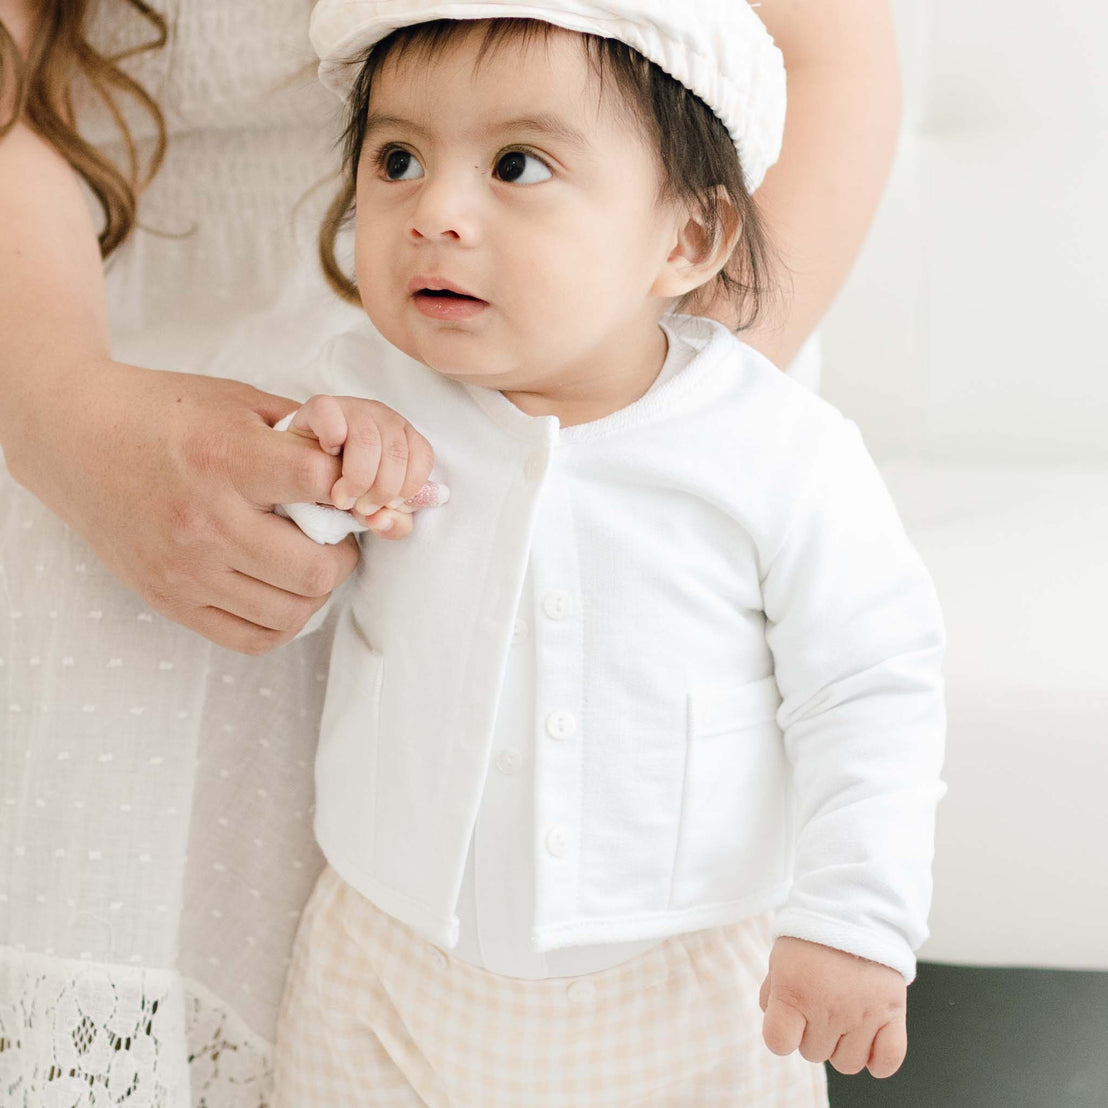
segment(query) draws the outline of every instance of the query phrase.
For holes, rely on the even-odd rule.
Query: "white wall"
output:
[[[939,809],[931,935],[920,956],[940,961],[1108,969],[1108,866],[1102,857],[1108,838],[1108,636],[1108,360],[1102,327],[1108,305],[1108,7],[1099,0],[895,0],[907,96],[903,134],[888,192],[859,264],[825,324],[823,394],[859,423],[938,590],[947,625],[948,793]]]
[[[1108,356],[1100,329],[1108,297],[1108,6],[1096,0],[1033,4],[1026,0],[896,0],[906,99],[902,139],[888,192],[859,264],[824,325],[824,395],[858,421],[878,459],[901,455],[975,464],[1108,462]]]

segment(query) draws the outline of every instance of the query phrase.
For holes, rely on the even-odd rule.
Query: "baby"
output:
[[[343,459],[332,500],[372,524],[414,496],[440,494],[401,544],[364,536],[364,557],[340,604],[316,769],[316,835],[328,862],[302,918],[278,1031],[276,1105],[512,1105],[827,1105],[823,1061],[844,1072],[893,1073],[905,1055],[905,995],[926,930],[935,807],[943,792],[942,620],[933,588],[854,425],[716,323],[682,311],[723,289],[749,322],[766,294],[766,247],[750,194],[776,156],[784,117],[781,58],[748,5],[725,0],[599,5],[581,0],[512,3],[322,0],[312,18],[325,80],[349,98],[346,158],[356,219],[356,278],[368,322],[333,341],[319,369],[321,391],[285,423]]]

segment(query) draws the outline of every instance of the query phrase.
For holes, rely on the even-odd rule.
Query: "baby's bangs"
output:
[[[487,20],[469,20],[441,19],[410,25],[397,30],[378,43],[374,49],[375,68],[379,71],[389,59],[413,58],[417,62],[428,62],[455,40],[469,33],[475,25],[484,25],[484,33],[475,62],[474,70],[479,70],[486,57],[496,54],[506,46],[520,44],[525,47],[534,41],[548,42],[552,34],[560,28],[545,21],[528,18],[494,18]]]
[[[428,62],[445,47],[476,25],[483,25],[484,33],[474,64],[474,72],[478,71],[487,57],[494,56],[508,46],[519,45],[525,48],[536,40],[547,46],[554,33],[571,34],[579,40],[590,68],[597,81],[597,113],[602,112],[605,100],[605,81],[608,74],[614,78],[617,94],[608,107],[626,124],[636,127],[645,138],[656,144],[659,134],[652,117],[649,91],[652,63],[623,41],[584,32],[574,32],[542,20],[518,17],[501,17],[484,20],[439,19],[401,28],[378,44],[373,53],[373,72],[379,72],[389,58],[411,57],[418,62]]]
[[[440,19],[404,26],[392,32],[351,63],[359,68],[347,106],[346,125],[339,141],[343,149],[343,160],[352,180],[356,180],[361,151],[364,125],[373,81],[389,61],[407,60],[425,64],[476,26],[483,26],[483,36],[474,64],[475,73],[487,58],[514,44],[527,45],[538,40],[546,46],[555,32],[572,33],[581,39],[586,58],[599,82],[598,112],[603,101],[605,72],[609,67],[616,70],[617,84],[635,100],[632,81],[620,72],[622,57],[613,58],[614,52],[635,53],[621,43],[590,34],[571,32],[543,20],[502,17],[485,20]],[[620,102],[615,106],[629,121],[646,122],[640,105]]]

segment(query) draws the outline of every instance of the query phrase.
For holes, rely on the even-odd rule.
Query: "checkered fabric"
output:
[[[621,965],[581,977],[532,980],[506,977],[454,959],[364,898],[326,869],[313,893],[300,924],[278,1027],[274,1108],[695,1108],[827,1108],[825,1070],[794,1053],[782,1059],[771,1054],[762,1042],[758,995],[770,948],[768,916],[675,936]]]

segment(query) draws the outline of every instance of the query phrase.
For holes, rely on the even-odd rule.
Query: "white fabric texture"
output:
[[[614,967],[658,944],[656,939],[575,946],[535,953],[529,941],[534,912],[535,866],[532,835],[519,832],[534,827],[534,771],[541,752],[534,725],[535,700],[536,632],[529,614],[515,618],[500,696],[490,756],[458,899],[459,941],[451,953],[456,958],[505,977],[533,979],[574,976]],[[525,595],[534,589],[533,575],[529,571],[524,583]]]
[[[342,97],[348,95],[357,73],[351,62],[398,27],[438,19],[474,20],[519,17],[538,19],[574,31],[622,40],[697,94],[726,125],[738,150],[748,191],[754,192],[781,151],[786,105],[786,84],[783,57],[751,5],[733,0],[548,0],[444,0],[319,0],[312,14],[311,37],[320,58],[320,80]]]
[[[501,689],[490,761],[466,861],[457,910],[460,923],[459,941],[453,956],[503,976],[530,979],[573,976],[612,968],[651,949],[659,940],[579,945],[539,953],[530,949],[529,936],[534,904],[535,868],[531,836],[518,834],[518,828],[534,826],[534,768],[538,751],[533,723],[535,710],[536,618],[517,611]],[[695,349],[683,343],[672,343],[651,392],[682,370],[695,354]],[[568,613],[566,597],[559,595],[550,609],[557,614]],[[534,581],[529,567],[522,595],[533,595]]]
[[[16,1106],[115,1104],[126,1081],[126,1104],[258,1108],[267,1094],[274,1022],[298,914],[323,862],[311,836],[311,770],[326,658],[326,635],[317,635],[261,659],[226,652],[156,615],[109,574],[80,539],[0,469],[0,1038],[0,1103]],[[137,364],[239,377],[280,393],[324,337],[358,315],[324,288],[315,257],[315,238],[330,184],[296,203],[335,168],[336,104],[316,80],[306,0],[170,0],[157,6],[171,24],[168,47],[124,63],[163,105],[171,133],[166,164],[141,201],[139,230],[106,267],[115,357]],[[93,12],[92,38],[108,51],[150,38],[150,28],[125,4],[103,2]],[[125,161],[108,115],[91,91],[78,90],[78,123],[105,151]],[[121,1061],[104,1062],[103,1045],[156,1000],[159,1012],[133,1037],[138,1079],[133,1085]],[[151,125],[129,108],[145,156],[151,149]],[[75,1085],[68,1068],[91,1081]]]
[[[225,652],[157,615],[113,578],[75,534],[0,469],[0,1039],[0,1102],[21,1106],[60,1103],[86,1108],[103,1101],[102,1081],[77,1088],[50,1074],[54,1060],[71,1057],[73,1006],[88,972],[125,1000],[129,1010],[166,995],[178,1011],[148,1022],[161,1086],[142,1078],[127,1104],[253,1108],[264,1098],[276,1013],[298,916],[323,862],[311,835],[312,771],[330,632],[308,637],[260,659]],[[114,355],[134,364],[236,377],[302,401],[310,394],[302,372],[325,339],[362,317],[325,288],[315,257],[315,238],[330,186],[311,191],[337,167],[333,141],[341,127],[334,98],[318,85],[308,33],[309,0],[165,0],[157,6],[171,25],[167,48],[122,63],[161,103],[171,131],[166,163],[140,202],[140,227],[106,267]],[[93,4],[92,37],[108,53],[146,41],[151,29],[125,4]],[[123,163],[111,118],[92,90],[77,90],[78,121],[84,134]],[[93,998],[83,1036],[118,1034],[122,1026]],[[144,157],[153,149],[151,123],[124,99]]]
[[[671,344],[686,337],[700,352],[685,370],[626,408],[593,422],[561,429],[556,416],[530,417],[494,390],[453,382],[388,346],[366,320],[331,343],[318,368],[317,391],[368,395],[404,414],[431,442],[453,498],[445,510],[427,514],[404,545],[363,537],[363,558],[338,619],[316,770],[316,835],[331,866],[361,894],[441,946],[458,942],[457,898],[489,759],[500,685],[516,612],[543,629],[537,652],[534,848],[536,881],[531,950],[658,937],[725,923],[786,903],[777,932],[821,942],[895,967],[910,981],[926,930],[935,806],[941,796],[943,626],[935,592],[854,425],[712,321],[673,315],[662,323]],[[563,619],[544,606],[561,593],[573,604]],[[534,574],[534,592],[521,591],[528,562]]]

